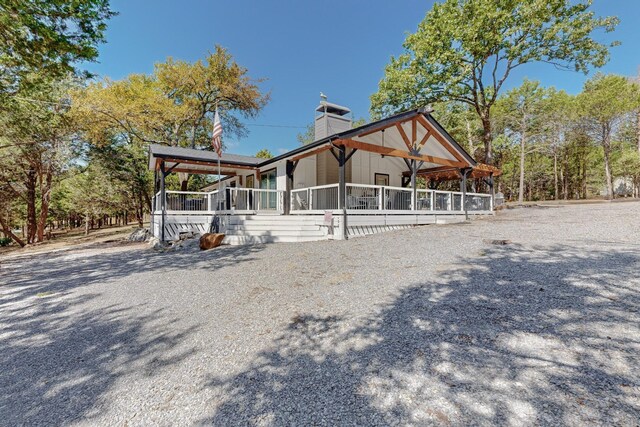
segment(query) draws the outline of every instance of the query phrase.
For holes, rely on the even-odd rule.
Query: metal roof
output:
[[[316,109],[316,112],[324,112],[325,110],[329,113],[340,115],[344,115],[351,112],[349,108],[325,101],[320,104]]]
[[[277,156],[270,159],[265,159],[227,153],[223,153],[221,160],[222,164],[241,166],[247,166],[259,168],[281,160],[289,158],[340,139],[346,139],[357,138],[361,135],[374,133],[378,130],[387,129],[397,123],[402,123],[418,116],[423,116],[471,166],[475,166],[477,163],[430,114],[432,110],[425,108],[419,108],[404,112],[352,129],[331,135]],[[160,158],[190,161],[195,162],[217,162],[218,158],[216,152],[198,149],[193,149],[152,144],[149,150],[149,169],[155,169],[155,159]]]
[[[209,162],[217,162],[218,158],[217,154],[213,151],[198,149],[168,146],[156,144],[152,144],[149,148],[149,169],[155,169],[155,158],[167,159],[167,158],[179,160]],[[223,163],[228,165],[249,166],[256,166],[266,159],[228,153],[223,153],[220,160]]]

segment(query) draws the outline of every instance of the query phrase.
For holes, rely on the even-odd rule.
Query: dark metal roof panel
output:
[[[184,160],[212,162],[217,162],[218,158],[217,154],[212,151],[179,147],[175,147],[156,144],[152,144],[149,148],[150,158],[150,166],[151,168],[152,158],[170,158]],[[239,165],[244,166],[255,166],[264,161],[264,159],[248,156],[227,153],[223,153],[220,159],[222,163]]]

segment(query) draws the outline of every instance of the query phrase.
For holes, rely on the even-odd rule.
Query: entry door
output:
[[[276,183],[277,176],[276,169],[272,169],[261,173],[260,184],[260,188],[262,189],[277,190],[277,181]],[[260,209],[268,209],[273,210],[277,209],[277,192],[266,192],[260,194]]]

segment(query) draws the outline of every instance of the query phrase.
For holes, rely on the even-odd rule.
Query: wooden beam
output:
[[[447,166],[439,166],[435,167],[426,169],[420,169],[417,171],[418,175],[422,175],[436,172],[449,171],[456,171],[459,169],[458,168]],[[403,172],[403,174],[407,174],[404,176],[409,176],[409,172]]]
[[[465,163],[468,167],[468,163],[457,150],[453,148],[449,142],[422,116],[418,116],[417,119],[428,132],[431,132],[438,142],[451,154],[458,160]]]
[[[188,168],[175,168],[170,172],[179,172],[192,174],[199,175],[217,175],[217,169],[213,170],[192,169]],[[233,171],[229,171],[221,170],[221,175],[236,176],[237,172]]]
[[[206,166],[217,167],[217,160],[211,161],[207,161],[187,160],[175,158],[164,158],[163,160],[166,162],[186,164],[199,165]],[[221,166],[236,169],[255,170],[258,168],[251,166],[237,165],[221,161]]]
[[[402,150],[385,147],[353,140],[349,139],[339,140],[334,141],[334,145],[342,145],[348,147],[393,157],[405,158],[406,159],[421,160],[430,163],[441,164],[439,165],[454,167],[466,167],[469,165],[465,162],[460,162],[428,155],[413,155],[408,152]]]
[[[411,143],[414,144],[416,143],[417,137],[417,120],[415,119],[413,119],[411,123],[412,123],[412,136]]]
[[[295,162],[296,161],[315,155],[319,154],[323,152],[331,149],[331,145],[326,145],[307,152],[301,154],[293,157],[290,160]]]
[[[401,124],[402,123],[396,123],[396,127],[406,145],[408,149],[408,150],[412,150],[413,146],[405,132]]]
[[[431,132],[427,129],[425,127],[426,133],[421,140],[417,145],[416,149],[417,151],[421,151],[421,150],[424,146],[431,135]]]
[[[396,123],[392,123],[384,126],[380,126],[365,132],[358,135],[358,137],[362,137],[381,131],[394,126],[396,125]]]

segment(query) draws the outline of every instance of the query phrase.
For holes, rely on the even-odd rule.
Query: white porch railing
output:
[[[210,192],[165,191],[165,211],[213,212],[232,213],[246,212],[251,213],[262,211],[284,213],[284,192],[279,190],[236,188],[230,187],[221,191],[217,190]],[[155,196],[155,210],[162,210],[161,195],[159,191]]]
[[[416,199],[414,204],[412,188],[353,184],[346,184],[346,209],[354,213],[374,213],[374,211],[393,211],[399,213],[403,211],[416,211],[451,212],[464,212],[464,205],[469,212],[491,211],[493,207],[490,194],[466,193],[463,205],[463,193],[423,189],[416,190]],[[231,187],[221,191],[201,192],[166,191],[165,207],[167,211],[174,211],[236,213],[284,213],[284,192],[279,190],[238,188]],[[318,213],[339,209],[339,184],[332,184],[292,190],[290,194],[290,212],[295,213]],[[155,210],[162,210],[160,191],[155,196]]]
[[[413,192],[411,188],[355,184],[346,184],[346,209],[352,211],[409,211],[413,211]],[[291,213],[315,211],[337,210],[339,205],[339,184],[327,185],[291,190]],[[451,212],[464,212],[463,205],[463,194],[459,192],[453,192],[422,189],[417,189],[416,193],[415,210],[422,211]],[[472,193],[465,193],[465,204],[468,211],[492,211],[491,194]]]

